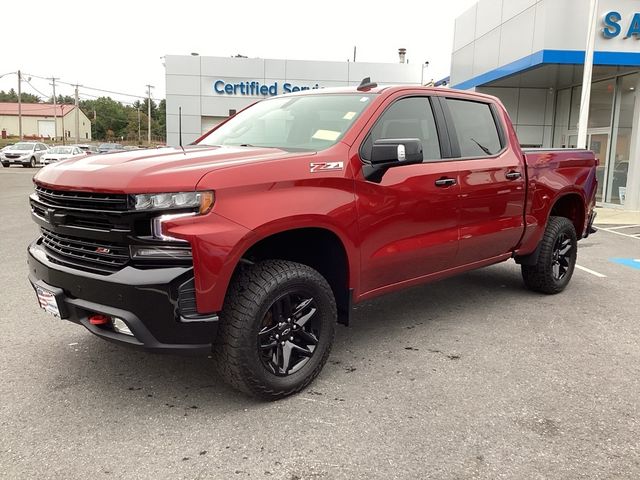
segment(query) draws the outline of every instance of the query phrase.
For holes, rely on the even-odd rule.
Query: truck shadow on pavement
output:
[[[83,332],[82,341],[72,348],[47,352],[68,366],[66,372],[54,372],[47,387],[54,391],[65,390],[66,395],[70,395],[69,389],[79,388],[102,400],[126,398],[127,402],[117,401],[118,408],[163,408],[183,412],[185,416],[198,409],[222,411],[237,410],[263,404],[230,388],[216,375],[210,358],[155,354],[138,351],[109,343]],[[385,344],[409,342],[418,338],[428,338],[432,335],[435,324],[465,322],[471,325],[477,312],[490,312],[499,302],[504,305],[539,296],[524,289],[519,272],[513,265],[490,267],[436,283],[412,288],[358,305],[353,311],[350,328],[338,326],[333,351],[321,377],[326,380],[346,369],[356,370],[341,360],[351,356],[363,358],[377,348],[384,349]]]

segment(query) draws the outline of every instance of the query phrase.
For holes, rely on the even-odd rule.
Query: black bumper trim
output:
[[[218,318],[216,314],[202,315],[185,322],[177,308],[178,285],[184,282],[184,277],[192,274],[192,268],[135,270],[128,273],[124,270],[115,275],[104,277],[63,267],[49,261],[37,241],[30,245],[28,254],[29,280],[33,287],[39,285],[54,292],[64,319],[83,326],[92,333],[106,340],[150,351],[202,355],[209,354],[218,326]],[[96,313],[123,319],[135,336],[118,333],[110,328],[94,325],[89,322],[89,316]]]
[[[159,353],[177,353],[197,355],[206,355],[211,352],[212,344],[168,344],[157,341],[141,320],[131,312],[79,299],[73,299],[63,295],[61,299],[57,296],[61,308],[62,319],[81,325],[95,335],[112,342]],[[89,316],[96,313],[121,318],[128,325],[134,336],[123,334],[94,325],[89,322]],[[61,290],[29,275],[29,279],[34,289],[37,284],[55,292]]]

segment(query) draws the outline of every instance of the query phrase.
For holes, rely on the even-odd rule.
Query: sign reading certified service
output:
[[[223,80],[218,80],[213,83],[213,89],[216,94],[237,95],[252,95],[275,96],[281,93],[288,93],[321,88],[317,83],[311,87],[294,85],[288,82],[282,83],[282,88],[281,92],[279,82],[274,82],[270,84],[262,84],[257,81],[248,81],[237,83],[227,83]]]
[[[607,39],[615,38],[621,34],[623,27],[625,28],[625,35],[623,38],[628,38],[635,37],[636,39],[640,39],[640,12],[634,13],[629,15],[629,19],[623,19],[623,16],[618,11],[610,11],[603,16],[603,23],[602,34]]]

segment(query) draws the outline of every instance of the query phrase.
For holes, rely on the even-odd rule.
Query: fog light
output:
[[[127,325],[122,319],[117,317],[113,317],[112,320],[112,325],[115,332],[133,336],[133,334]]]

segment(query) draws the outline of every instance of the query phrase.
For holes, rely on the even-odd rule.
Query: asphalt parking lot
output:
[[[613,225],[580,243],[578,264],[592,272],[577,269],[568,290],[557,296],[544,296],[524,290],[518,267],[512,261],[359,305],[349,328],[339,327],[331,358],[316,382],[303,393],[275,403],[256,402],[225,386],[212,372],[211,360],[142,353],[106,343],[76,325],[55,319],[40,310],[28,281],[25,260],[27,244],[38,235],[27,204],[33,170],[0,168],[0,286],[0,478],[143,478],[396,479],[419,478],[450,479],[635,479],[640,478],[640,271],[632,262],[640,257],[640,239],[630,230]]]

